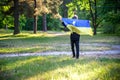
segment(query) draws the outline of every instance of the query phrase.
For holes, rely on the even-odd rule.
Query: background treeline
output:
[[[45,31],[50,30],[61,30],[62,26],[61,25],[60,19],[59,21],[60,16],[65,17],[71,18],[73,15],[73,11],[76,10],[79,17],[79,19],[88,19],[92,22],[91,23],[92,28],[93,26],[94,34],[97,34],[97,29],[101,29],[103,33],[109,33],[116,34],[120,34],[120,0],[1,0],[0,5],[0,28],[10,29],[14,29],[14,33],[16,34],[20,33],[20,30],[34,30],[34,32],[35,34],[37,30],[41,30]],[[16,16],[18,19],[18,25],[16,21],[17,21]],[[14,4],[18,3],[18,5],[17,6]]]
[[[53,18],[52,19],[51,14],[48,14],[46,18],[47,22],[47,30],[61,30],[61,28],[64,28],[62,27],[61,27],[61,23],[59,19]],[[26,17],[24,15],[20,17],[20,30],[33,30],[33,26],[34,22],[33,24],[34,19],[32,18],[27,18],[26,20]],[[37,25],[37,30],[43,30],[42,23],[42,16],[38,16]],[[13,27],[12,26],[12,28],[13,28]]]

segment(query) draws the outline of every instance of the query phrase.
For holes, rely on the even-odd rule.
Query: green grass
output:
[[[96,58],[94,57],[85,57],[81,56],[80,59],[73,59],[68,56],[44,56],[34,57],[30,56],[32,57],[22,57],[4,58],[0,58],[0,79],[3,80],[119,80],[120,78],[120,59],[109,58],[101,57]]]
[[[70,43],[69,34],[65,32],[52,32],[48,31],[47,33],[39,32],[39,30],[37,34],[33,34],[33,32],[31,31],[22,31],[21,34],[15,35],[13,35],[12,31],[8,30],[4,31],[6,30],[0,30],[0,54],[3,53],[3,54],[8,53],[24,53],[31,52],[31,53],[35,52],[52,51],[71,51],[70,48]],[[81,36],[80,38],[80,42],[83,43],[88,43],[90,44],[95,43],[110,44],[110,45],[115,44],[120,44],[120,38],[119,36],[111,35],[107,35],[99,34],[97,35],[92,37],[90,36]],[[102,50],[111,50],[111,47],[105,46],[101,47],[100,45],[100,47],[96,46],[82,46],[80,47],[81,51]],[[55,35],[58,33],[62,33],[65,35]]]
[[[62,55],[58,56],[40,56],[18,57],[14,57],[0,58],[0,80],[119,80],[120,78],[120,60],[119,58],[97,57],[90,57],[80,56],[80,59],[74,59],[69,57],[71,56],[65,56]],[[63,32],[46,32],[48,33],[39,32],[36,34],[34,34],[30,31],[22,31],[21,34],[17,35],[14,36],[12,33],[14,31],[7,30],[9,31],[1,30],[0,31],[0,54],[3,53],[3,54],[8,53],[25,53],[29,52],[33,53],[35,52],[52,51],[71,51],[70,48],[70,42],[69,35],[67,32],[66,34]],[[111,45],[120,44],[120,38],[119,36],[111,35],[98,34],[98,35],[92,37],[90,36],[81,36],[80,38],[80,42],[84,44],[84,43],[88,43],[90,44],[94,43],[107,44]],[[111,50],[111,46],[90,46],[92,45],[84,46],[84,45],[80,47],[80,49],[85,51],[86,50],[90,51],[91,50]],[[56,33],[64,33],[64,35],[56,35]]]

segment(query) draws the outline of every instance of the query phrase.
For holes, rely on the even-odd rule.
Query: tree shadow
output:
[[[36,51],[35,52],[39,51],[39,47],[40,49],[43,48],[41,49],[46,48],[42,51],[45,51],[45,49],[50,50],[47,48],[51,47],[55,46],[53,45],[57,43],[58,45],[62,43],[61,42],[65,41],[64,42],[64,43],[67,42],[68,38],[69,37],[66,38],[65,36],[61,36],[49,37],[37,37],[39,36],[35,37],[37,36],[33,37],[35,36],[29,37],[10,37],[10,38],[7,37],[9,36],[5,37],[6,38],[8,38],[8,39],[6,39],[0,40],[0,48],[5,48],[3,49],[8,50],[8,47],[10,51],[8,52],[9,51],[4,52],[6,51],[2,52],[0,52],[1,53],[8,53],[6,52],[10,53],[17,53],[29,52],[34,51],[32,52]],[[16,49],[16,50],[13,50],[15,52],[12,52],[12,50],[13,48]],[[16,51],[18,49],[18,52]],[[17,48],[21,48],[19,49]]]

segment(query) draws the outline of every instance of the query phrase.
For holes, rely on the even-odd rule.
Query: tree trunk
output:
[[[34,16],[34,34],[38,33],[37,32],[37,16]]]
[[[14,33],[13,34],[15,35],[20,33],[19,24],[19,1],[18,0],[14,0]]]
[[[96,30],[97,32],[97,24],[96,26],[97,22],[97,9],[96,4],[96,0],[94,0],[95,11],[94,16],[94,35],[98,34],[97,33]]]
[[[34,34],[38,33],[37,32],[37,15],[35,13],[37,12],[35,10],[34,12],[35,16],[34,14],[34,27],[33,25],[34,29],[33,27],[34,31]],[[37,8],[37,4],[36,0],[34,0],[34,10]]]
[[[66,7],[66,3],[67,2],[63,1],[63,10],[62,8],[63,12],[63,17],[67,18],[68,16],[68,7]]]
[[[43,27],[43,31],[47,31],[47,25],[46,27],[47,22],[46,19],[46,14],[44,14],[42,15]]]
[[[94,0],[94,4],[95,10],[94,8],[95,11],[93,13],[92,8],[91,1],[89,0],[90,13],[92,18],[92,23],[94,30],[94,35],[98,34],[97,33],[97,9],[96,4],[96,0]]]

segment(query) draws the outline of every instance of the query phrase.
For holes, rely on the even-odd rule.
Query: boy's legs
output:
[[[79,58],[79,40],[77,41],[75,41],[76,51],[76,58]]]
[[[71,40],[71,48],[73,56],[74,57],[75,57],[75,53],[74,46],[74,42],[75,41]]]

